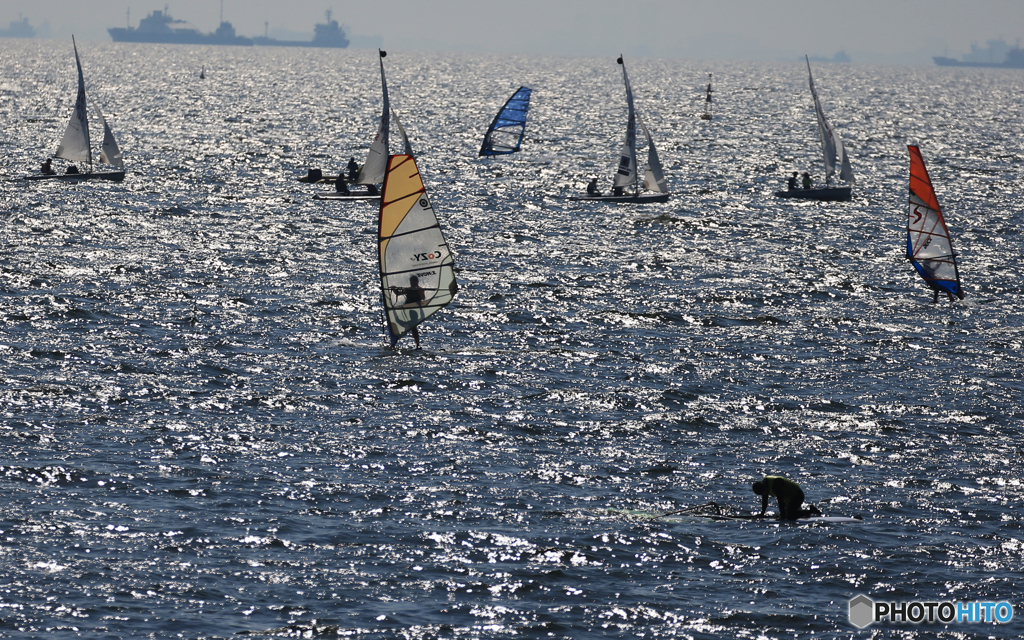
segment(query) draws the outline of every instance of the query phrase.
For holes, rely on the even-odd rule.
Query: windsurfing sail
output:
[[[639,119],[640,124],[648,143],[648,162],[643,182],[644,188],[654,192],[663,193],[667,193],[663,169],[654,144],[653,139],[646,125],[642,119]]]
[[[408,137],[405,130],[400,121],[396,112],[392,108],[392,114],[403,141],[403,154],[412,156],[414,154]]]
[[[623,187],[637,183],[636,146],[636,114],[631,87],[625,67],[623,58],[620,53],[617,63],[622,67],[623,78],[626,92],[628,109],[627,128],[624,143],[620,153],[619,165],[614,178],[613,187]]]
[[[851,165],[842,141],[832,128],[825,115],[816,91],[809,63],[809,58],[805,55],[809,77],[809,84],[813,99],[818,122],[819,132],[822,148],[826,173],[826,184],[834,174],[838,158],[840,169],[839,178],[851,184],[855,183]]]
[[[101,148],[100,161],[121,168],[125,167],[122,154],[113,135],[112,131],[104,117],[98,106],[96,106],[96,112],[103,126],[104,136]]]
[[[708,120],[712,120],[712,94],[713,90],[711,81],[712,77],[712,73],[708,73],[709,79],[706,91],[705,110],[700,119]]]
[[[73,36],[73,44],[78,75],[78,90],[74,109],[64,133],[55,153],[55,157],[63,158],[68,160],[92,163],[87,113],[84,77],[75,41]]]
[[[454,273],[453,258],[435,213],[429,201],[414,159],[410,154],[390,156],[382,192],[378,232],[379,265],[382,296],[391,348],[405,334],[452,301],[458,289]]]
[[[927,170],[918,147],[908,146],[910,157],[909,201],[907,228],[907,257],[924,280],[937,293],[943,291],[962,299],[964,295],[961,286],[956,254]]]
[[[388,160],[389,146],[389,126],[391,111],[383,63],[383,59],[388,54],[383,50],[379,50],[379,58],[383,97],[383,103],[382,114],[378,131],[370,147],[367,158],[362,167],[356,180],[356,184],[378,184],[384,180]]]
[[[479,154],[481,156],[505,155],[520,151],[521,146],[524,136],[530,97],[532,92],[530,88],[521,86],[507,101],[495,117],[485,135]]]

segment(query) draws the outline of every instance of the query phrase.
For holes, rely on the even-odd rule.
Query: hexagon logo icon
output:
[[[873,622],[874,602],[870,598],[865,595],[861,594],[849,600],[849,622],[858,628],[862,629],[869,625]]]

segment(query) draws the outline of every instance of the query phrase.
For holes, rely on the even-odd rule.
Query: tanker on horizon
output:
[[[962,56],[962,60],[941,56],[933,57],[934,62],[939,66],[978,67],[999,68],[1024,68],[1024,51],[1018,45],[1011,47],[1001,40],[989,40],[988,47],[982,48],[972,44],[971,46],[972,52]],[[996,62],[997,56],[1005,56],[1004,62]]]
[[[311,41],[284,41],[266,37],[251,38],[237,35],[231,22],[223,21],[215,32],[207,34],[201,33],[196,27],[185,21],[172,18],[165,8],[163,11],[155,10],[148,16],[140,20],[139,28],[127,27],[109,28],[108,32],[114,42],[181,44],[200,44],[250,46],[254,45],[346,48],[349,43],[343,29],[336,20],[331,19],[330,11],[327,12],[327,22],[323,24],[316,24],[314,36]]]

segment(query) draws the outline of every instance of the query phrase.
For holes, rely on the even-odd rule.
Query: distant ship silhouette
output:
[[[962,60],[939,56],[933,57],[934,62],[939,66],[976,67],[1003,68],[1024,68],[1024,53],[1019,46],[1011,47],[1001,40],[989,40],[985,49],[972,44],[970,54],[965,54]],[[1005,57],[1004,62],[994,62],[1000,54]]]
[[[348,47],[349,41],[337,21],[331,19],[331,11],[327,12],[327,23],[314,25],[315,32],[312,41],[282,41],[267,37],[251,38],[237,35],[231,23],[222,20],[216,31],[208,34],[202,33],[188,22],[172,18],[165,7],[164,11],[156,10],[141,20],[138,28],[128,27],[109,28],[108,32],[114,42],[181,44],[202,44],[248,46],[256,45],[265,46],[289,46],[343,48]]]

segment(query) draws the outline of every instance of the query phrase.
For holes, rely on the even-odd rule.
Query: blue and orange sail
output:
[[[907,227],[907,257],[921,276],[937,295],[942,292],[964,299],[956,257],[948,229],[945,222],[928,173],[918,147],[908,146],[910,158],[909,201]]]

